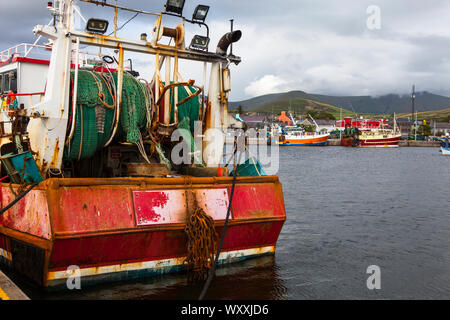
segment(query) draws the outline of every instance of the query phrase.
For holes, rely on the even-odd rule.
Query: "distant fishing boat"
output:
[[[441,151],[443,155],[450,155],[450,146],[449,142],[450,138],[448,134],[447,135],[446,137],[442,139],[441,146]]]
[[[295,121],[290,114],[294,126],[287,126],[282,129],[282,133],[279,139],[278,144],[281,146],[321,146],[325,145],[329,137],[329,133],[311,132],[307,132],[302,128],[297,126]],[[318,127],[313,118],[311,118],[315,124],[317,129]]]
[[[291,126],[283,128],[283,133],[280,137],[279,145],[284,146],[321,146],[325,145],[329,137],[329,133],[325,134],[314,132],[306,132],[302,128],[294,126]]]
[[[396,124],[395,117],[394,115],[394,129],[387,129],[388,124],[387,124],[385,119],[379,120],[369,120],[346,118],[336,125],[338,126],[344,127],[344,132],[341,141],[341,146],[362,147],[398,147],[401,134],[399,129]]]

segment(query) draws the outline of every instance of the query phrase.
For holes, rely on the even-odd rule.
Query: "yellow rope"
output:
[[[208,276],[209,271],[213,266],[215,253],[217,250],[217,242],[218,236],[215,227],[213,218],[205,213],[203,209],[199,207],[195,198],[195,193],[190,193],[194,195],[194,204],[192,212],[188,215],[185,231],[188,238],[187,251],[188,253],[185,262],[187,264],[188,274],[188,281],[191,282],[204,281]]]
[[[0,300],[10,300],[9,296],[0,288]]]
[[[254,160],[255,158],[250,152],[249,148],[246,145],[245,148],[248,152],[249,156],[249,158],[251,158],[255,168],[259,176],[261,176],[261,173],[260,173]]]
[[[114,105],[110,105],[105,102],[105,95],[103,92],[103,86],[100,79],[91,71],[87,71],[90,73],[94,80],[97,86],[98,92],[98,97],[100,102],[106,107],[110,109],[114,109]],[[114,98],[111,91],[107,85],[109,91],[114,100]]]

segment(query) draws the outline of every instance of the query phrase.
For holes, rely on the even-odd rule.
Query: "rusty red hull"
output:
[[[43,287],[65,286],[67,280],[71,275],[67,268],[79,268],[82,283],[89,284],[100,282],[150,276],[156,274],[181,270],[186,253],[186,237],[184,230],[186,217],[195,200],[214,220],[219,236],[222,231],[227,211],[232,179],[227,177],[215,178],[187,178],[155,178],[85,179],[48,179],[33,190],[0,218],[0,261],[22,276]],[[276,243],[286,217],[281,185],[276,177],[243,177],[237,179],[230,220],[220,260],[222,264],[265,254],[274,254]],[[1,188],[1,202],[3,207],[15,198],[8,184],[3,184]]]

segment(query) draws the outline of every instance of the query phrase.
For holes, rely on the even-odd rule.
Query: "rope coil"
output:
[[[187,256],[184,262],[187,266],[188,274],[188,282],[195,282],[204,281],[207,279],[209,272],[212,268],[214,263],[214,257],[217,250],[217,245],[218,235],[216,231],[214,221],[212,217],[205,213],[203,209],[199,207],[195,198],[195,193],[191,192],[194,196],[194,203],[192,212],[188,216],[185,231],[188,239],[187,244]]]

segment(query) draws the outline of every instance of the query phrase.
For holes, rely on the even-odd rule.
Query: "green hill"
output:
[[[230,109],[236,109],[240,105],[247,111],[266,110],[270,112],[272,107],[278,108],[290,106],[285,102],[291,100],[297,102],[297,108],[301,109],[307,105],[303,100],[314,101],[317,105],[325,104],[335,108],[341,108],[355,112],[359,114],[381,114],[404,113],[411,112],[411,100],[409,94],[402,95],[390,94],[377,97],[365,96],[335,96],[311,94],[301,91],[292,91],[284,93],[279,93],[264,95],[246,100],[234,102],[230,102]],[[445,109],[450,107],[450,98],[434,94],[425,91],[416,93],[416,101],[415,103],[417,111],[428,111]]]
[[[256,112],[262,112],[279,114],[283,111],[289,111],[295,115],[304,115],[312,111],[315,113],[320,113],[326,116],[327,113],[332,115],[334,118],[338,119],[340,116],[340,108],[331,105],[308,99],[300,98],[291,98],[283,96],[278,99],[268,102],[252,110]],[[350,116],[354,115],[352,111],[342,109],[342,116]],[[318,117],[323,119],[323,116]]]
[[[450,122],[450,108],[447,108],[447,109],[418,112],[417,115],[417,119],[420,120],[428,120],[433,119],[437,121],[438,122]],[[400,118],[406,118],[411,117],[411,113],[401,113],[397,115]]]

